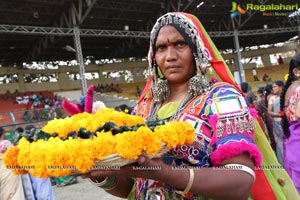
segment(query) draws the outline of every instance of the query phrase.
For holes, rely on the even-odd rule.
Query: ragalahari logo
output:
[[[235,3],[237,2],[232,2],[232,7],[230,11],[231,13],[230,15],[231,19],[236,18],[234,17],[238,16],[242,14],[245,14],[246,12],[246,10],[241,7],[240,4]]]

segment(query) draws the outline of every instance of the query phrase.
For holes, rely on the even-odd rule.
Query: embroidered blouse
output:
[[[210,91],[189,101],[181,110],[177,120],[189,122],[194,126],[196,135],[194,143],[190,145],[184,145],[171,150],[162,158],[165,163],[172,165],[174,169],[188,167],[210,167],[219,166],[223,160],[248,152],[249,156],[253,159],[256,166],[260,165],[261,159],[261,155],[253,140],[254,119],[257,115],[249,106],[244,98],[234,87],[227,83],[215,83]],[[154,195],[156,199],[206,199],[189,193],[184,197],[176,193],[175,188],[168,184],[146,179],[137,179],[135,191],[135,199],[152,199]],[[133,114],[140,115],[149,120],[151,111],[150,108],[152,98],[146,98],[133,109]],[[167,109],[163,107],[160,109]]]

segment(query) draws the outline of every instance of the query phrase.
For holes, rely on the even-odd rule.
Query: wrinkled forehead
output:
[[[167,26],[162,26],[158,32],[155,40],[155,43],[158,43],[159,40],[161,40],[165,41],[170,42],[170,38],[175,35],[176,37],[176,38],[181,36],[183,39],[183,36],[174,26],[170,25],[165,25]]]

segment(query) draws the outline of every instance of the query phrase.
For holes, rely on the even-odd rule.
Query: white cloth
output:
[[[0,200],[8,200],[6,199],[13,200],[25,200],[24,192],[22,184],[21,176],[20,176],[13,174],[11,170],[6,168],[6,167],[3,163],[2,158],[3,154],[0,154]]]

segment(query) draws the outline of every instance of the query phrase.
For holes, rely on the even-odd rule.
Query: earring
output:
[[[200,95],[205,92],[206,92],[210,89],[210,85],[208,81],[206,76],[204,75],[200,75],[198,72],[196,75],[192,77],[189,81],[189,86],[188,93],[192,96],[196,96]]]
[[[167,80],[166,80],[159,78],[158,77],[157,83],[153,85],[153,89],[152,87],[153,93],[153,100],[158,103],[162,103],[163,101],[169,97],[170,93],[168,86]]]

